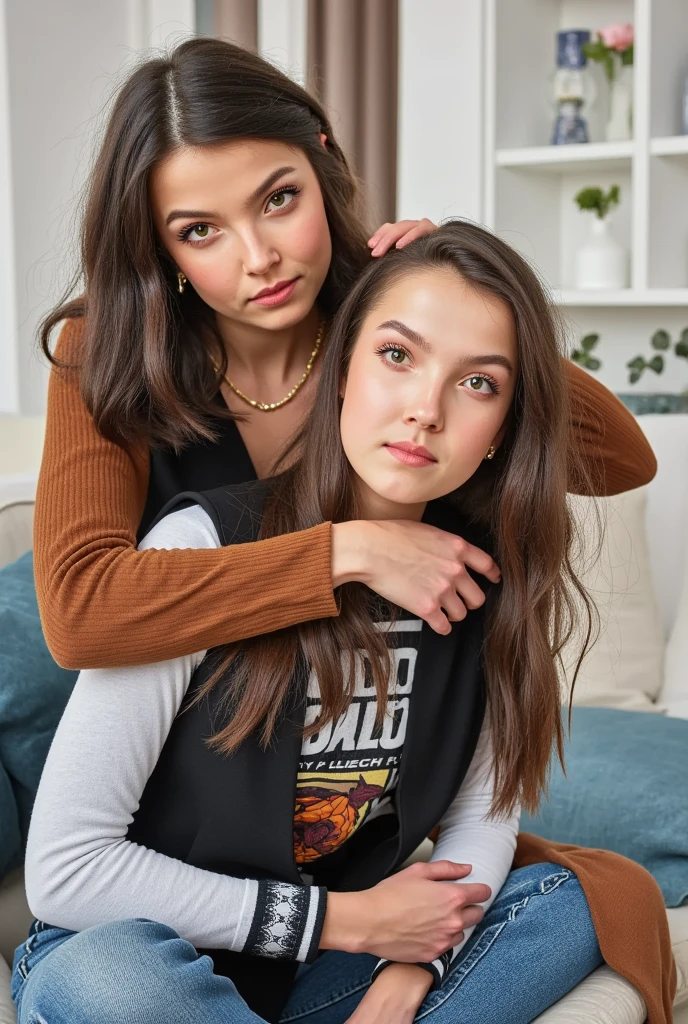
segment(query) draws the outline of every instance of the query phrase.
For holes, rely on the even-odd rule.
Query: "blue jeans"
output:
[[[211,958],[198,955],[194,947],[165,925],[138,919],[114,922],[75,933],[36,922],[26,943],[16,950],[12,986],[20,1024],[192,1024],[208,1020],[216,1024],[260,1024],[261,1019],[248,1008],[229,979],[213,974]],[[587,903],[576,876],[569,870],[548,862],[512,871],[494,903],[457,958],[440,989],[428,993],[415,1019],[433,1024],[489,1024],[496,1021],[525,1024],[556,1002],[603,962]],[[368,988],[376,957],[331,951],[321,954],[313,964],[300,966],[281,1020],[284,1024],[344,1024]]]

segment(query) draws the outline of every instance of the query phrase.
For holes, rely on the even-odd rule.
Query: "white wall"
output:
[[[306,0],[258,0],[258,49],[262,56],[277,65],[299,84],[304,85],[306,78],[307,6]]]
[[[195,32],[196,18],[196,7],[195,0],[126,0],[129,41],[130,46],[137,50],[144,50],[150,47],[158,48],[172,45],[180,39]]]
[[[121,71],[140,49],[168,44],[194,31],[194,0],[34,0],[0,0],[0,113],[0,209],[5,240],[0,259],[0,411],[39,414],[44,410],[47,370],[36,344],[36,328],[42,316],[58,300],[76,265],[79,219],[79,202],[108,101],[121,78]]]
[[[482,217],[482,173],[483,121],[482,73],[483,5],[481,0],[399,0],[400,32],[399,149],[398,162],[398,214],[400,218],[420,218],[426,216],[437,222],[448,216],[465,216],[479,221]]]
[[[127,26],[125,5],[84,0],[34,0],[30,3],[10,2],[6,9],[8,61],[14,252],[16,273],[17,357],[19,380],[19,409],[25,413],[40,413],[44,406],[46,371],[35,345],[35,329],[42,315],[53,304],[67,282],[74,265],[74,241],[78,218],[75,201],[89,164],[96,117],[113,85],[113,76],[127,52]]]

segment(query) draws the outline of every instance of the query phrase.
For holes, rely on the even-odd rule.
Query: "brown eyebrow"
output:
[[[295,172],[296,168],[289,166],[284,166],[277,169],[269,175],[261,184],[247,199],[245,205],[249,206],[256,202],[266,192],[282,177],[287,174]]]
[[[218,219],[218,214],[214,212],[198,210],[182,210],[180,209],[171,211],[166,218],[165,225],[169,225],[173,220],[180,219],[193,219],[199,222],[207,220],[214,220]]]
[[[500,354],[485,354],[487,355],[465,356],[459,362],[467,369],[487,365],[498,365],[504,367],[511,376],[514,372],[512,364],[508,358]],[[397,320],[388,320],[378,326],[378,330],[389,329],[396,331],[401,334],[424,351],[431,352],[432,348],[424,337],[404,323]]]
[[[378,330],[389,329],[396,331],[423,350],[427,352],[431,352],[431,347],[425,339],[417,332],[400,321],[392,319],[384,322],[378,326]]]
[[[485,355],[468,356],[461,360],[466,368],[471,368],[486,365],[498,365],[504,367],[511,376],[514,372],[512,364],[508,358],[500,354],[489,354]]]
[[[294,173],[296,169],[291,166],[284,166],[273,171],[247,199],[245,205],[250,206],[269,190],[280,178],[289,173]],[[218,220],[217,212],[198,210],[186,210],[178,209],[170,212],[165,221],[166,226],[176,219],[191,219],[200,221],[209,220]]]

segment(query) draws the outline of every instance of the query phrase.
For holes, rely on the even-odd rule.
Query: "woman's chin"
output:
[[[376,486],[372,489],[378,501],[399,507],[399,515],[403,517],[404,509],[410,510],[431,500],[436,496],[429,488],[416,486],[401,486],[393,484],[385,487],[380,487],[377,481]]]

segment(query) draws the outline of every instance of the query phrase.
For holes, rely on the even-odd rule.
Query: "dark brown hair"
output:
[[[322,106],[304,90],[257,55],[218,39],[198,38],[181,43],[169,56],[146,61],[131,74],[117,95],[89,184],[82,231],[81,258],[84,294],[75,300],[61,302],[43,322],[40,334],[42,350],[54,364],[50,348],[50,331],[64,318],[87,316],[79,373],[82,396],[101,434],[119,443],[141,440],[178,447],[198,436],[212,437],[208,419],[221,411],[212,403],[226,367],[226,353],[215,329],[213,311],[189,288],[181,297],[176,290],[176,269],[156,236],[147,193],[149,173],[154,164],[178,147],[211,145],[239,137],[277,140],[300,148],[311,162],[321,189],[332,240],[332,262],[317,301],[322,316],[331,318],[369,257],[365,233],[358,215],[357,187]],[[319,133],[327,134],[326,146],[321,145]],[[219,377],[212,360],[221,368]]]
[[[504,300],[512,311],[518,341],[519,373],[507,434],[494,460],[483,463],[471,479],[447,499],[484,527],[504,579],[488,611],[484,649],[489,713],[495,742],[495,814],[510,810],[518,799],[533,811],[545,789],[553,740],[563,763],[563,739],[556,657],[571,633],[581,603],[587,616],[586,643],[590,638],[591,607],[568,559],[574,532],[566,502],[569,411],[559,320],[532,268],[508,244],[472,223],[454,222],[369,266],[346,299],[332,326],[313,413],[283,458],[298,460],[273,480],[262,523],[261,538],[305,529],[327,520],[342,521],[357,518],[353,473],[341,446],[339,389],[364,319],[384,293],[400,276],[435,268],[453,271],[475,288]],[[230,646],[199,698],[222,680],[228,722],[210,742],[217,749],[229,753],[255,728],[267,743],[280,713],[294,700],[293,677],[304,664],[317,674],[322,697],[321,719],[306,728],[309,734],[345,711],[353,693],[354,656],[343,679],[341,654],[366,650],[378,694],[378,710],[382,715],[386,706],[388,655],[384,641],[371,622],[368,590],[358,583],[340,587],[341,615]]]

